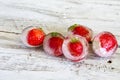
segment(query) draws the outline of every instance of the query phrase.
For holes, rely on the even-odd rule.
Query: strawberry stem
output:
[[[74,30],[74,28],[79,24],[75,24],[71,26],[67,29],[69,30],[67,31]]]
[[[57,32],[53,32],[51,33],[52,37],[56,37],[59,33]]]
[[[40,26],[38,29],[42,30],[42,28]]]
[[[72,38],[70,42],[75,43],[75,42],[79,42],[79,40],[78,39],[74,37],[75,38]]]

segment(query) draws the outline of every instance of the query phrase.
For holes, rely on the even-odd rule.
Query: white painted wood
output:
[[[118,49],[114,55],[110,58],[100,58],[95,56],[92,51],[88,52],[90,53],[87,58],[83,61],[78,63],[71,62],[67,60],[63,57],[56,58],[48,55],[44,53],[42,47],[38,48],[28,48],[23,45],[20,39],[20,34],[23,29],[28,26],[38,26],[42,27],[45,31],[47,33],[51,32],[52,31],[56,31],[60,32],[65,35],[67,32],[67,28],[71,25],[75,23],[77,23],[85,25],[93,29],[95,33],[98,33],[104,30],[109,31],[116,35],[119,44],[120,46],[120,1],[118,0],[64,0],[12,0],[0,0],[0,80],[54,80],[101,80],[101,78],[105,80],[119,80],[120,78],[120,48],[118,48]],[[109,60],[113,61],[111,62],[113,63],[108,63]]]

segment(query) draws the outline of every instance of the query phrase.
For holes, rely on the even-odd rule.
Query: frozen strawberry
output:
[[[79,35],[83,37],[85,37],[88,42],[91,42],[92,36],[92,30],[89,28],[85,26],[77,24],[75,24],[73,25],[68,28],[69,34],[74,34]]]
[[[62,46],[64,38],[65,37],[61,36],[63,35],[57,32],[53,32],[49,33],[49,34],[45,36],[45,38],[43,42],[43,45],[44,51],[50,55],[55,56],[59,56],[63,54],[62,50]]]
[[[95,36],[94,40],[93,41],[93,49],[96,54],[101,57],[108,57],[112,55],[114,52],[115,54],[115,52],[117,49],[118,45],[117,41],[115,37],[112,33],[108,32],[104,32],[106,31],[102,32]]]
[[[70,37],[65,39],[62,46],[62,49],[64,56],[70,60],[74,61],[76,61],[74,62],[79,61],[85,58],[88,53],[88,43],[85,38],[78,35],[73,35]]]
[[[21,37],[22,42],[27,46],[30,47],[40,47],[38,46],[42,45],[44,38],[45,34],[43,30],[41,28],[35,27],[30,26],[30,27],[25,28],[22,32]]]

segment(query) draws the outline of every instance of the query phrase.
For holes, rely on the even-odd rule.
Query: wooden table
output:
[[[67,32],[67,28],[71,25],[75,23],[85,25],[91,28],[96,33],[98,33],[102,31],[109,31],[116,35],[119,45],[120,45],[120,0],[0,0],[0,80],[103,80],[101,79],[108,80],[120,80],[120,46],[119,47],[114,55],[110,58],[102,58],[96,57],[90,50],[89,54],[90,53],[88,57],[84,61],[77,63],[71,62],[67,60],[63,57],[53,57],[48,55],[44,53],[42,47],[38,48],[28,48],[23,45],[20,39],[20,34],[23,29],[28,26],[38,26],[42,27],[45,31],[46,33],[54,31],[56,31],[60,32],[65,35]]]

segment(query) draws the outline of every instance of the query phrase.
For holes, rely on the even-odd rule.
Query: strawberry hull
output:
[[[115,37],[112,33],[108,32],[104,32],[106,31],[102,32],[95,36],[93,40],[93,50],[98,56],[103,57],[109,57],[114,54],[118,47],[118,45],[117,41]]]

